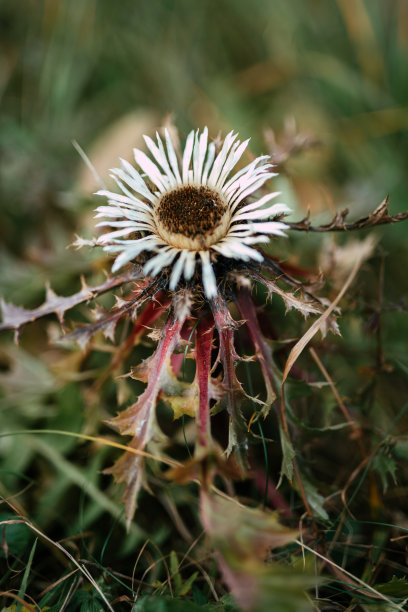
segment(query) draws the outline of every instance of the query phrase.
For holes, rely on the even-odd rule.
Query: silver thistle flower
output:
[[[144,252],[144,273],[153,278],[166,268],[169,272],[169,290],[174,291],[182,279],[189,283],[195,274],[197,263],[201,261],[202,281],[205,295],[209,300],[217,295],[217,281],[213,265],[220,256],[229,259],[261,262],[264,256],[253,245],[269,242],[271,236],[283,236],[287,226],[276,218],[289,213],[290,209],[284,204],[268,204],[279,194],[275,191],[248,203],[248,199],[271,178],[275,176],[268,155],[259,157],[238,171],[231,174],[247,148],[249,141],[240,142],[232,131],[228,134],[218,152],[214,142],[208,142],[208,129],[191,131],[187,138],[182,156],[178,156],[169,133],[165,129],[165,142],[156,134],[157,144],[149,136],[144,138],[154,161],[137,148],[133,152],[140,172],[123,159],[121,168],[112,170],[112,175],[122,193],[101,190],[97,194],[108,197],[109,205],[97,207],[97,217],[108,218],[98,226],[109,226],[116,229],[101,236],[98,241],[108,253],[119,253],[113,265],[113,273]]]

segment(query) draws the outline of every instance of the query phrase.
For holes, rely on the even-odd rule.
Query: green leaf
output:
[[[82,590],[75,593],[71,601],[70,609],[74,610],[78,610],[78,612],[105,612],[105,608],[99,595],[93,590]]]
[[[316,487],[303,475],[301,475],[302,484],[308,501],[311,507],[314,511],[316,515],[325,520],[329,520],[329,516],[323,506],[325,499],[318,491]]]
[[[139,599],[133,607],[131,612],[211,612],[215,611],[224,612],[224,606],[220,607],[207,604],[203,606],[197,604],[191,601],[178,599],[167,596],[152,596],[148,595]]]
[[[381,479],[384,493],[388,487],[389,479],[391,479],[395,485],[397,484],[396,475],[397,465],[393,458],[389,455],[384,453],[379,453],[374,457],[373,464],[373,468],[379,475]]]
[[[23,599],[25,595],[32,564],[38,540],[36,539],[31,549],[28,561],[24,571],[24,573],[20,588],[18,594],[18,598]],[[17,604],[16,612],[21,612],[22,608],[22,603]]]
[[[375,585],[376,590],[385,595],[396,598],[404,598],[408,596],[408,581],[404,578],[399,578],[394,575],[390,582]]]
[[[191,589],[193,584],[197,577],[198,577],[199,573],[200,572],[196,571],[185,581],[178,593],[178,596],[185,596]]]
[[[20,557],[28,548],[33,538],[32,532],[25,523],[14,523],[7,524],[6,521],[12,521],[16,519],[16,516],[8,513],[0,513],[0,532],[2,539],[3,537],[7,546],[9,555]],[[4,558],[5,556],[4,548],[0,546],[0,558]]]
[[[171,551],[170,556],[170,567],[172,579],[174,583],[175,592],[177,596],[179,595],[182,587],[182,580],[181,576],[179,572],[179,564],[178,560],[177,555],[175,551]]]
[[[208,598],[207,598],[199,587],[195,584],[193,584],[192,587],[192,594],[194,602],[201,606],[202,606],[207,603]]]
[[[284,476],[286,476],[290,483],[293,479],[293,460],[296,454],[292,444],[282,427],[280,424],[280,433],[282,452],[282,461],[280,477],[277,487],[279,487],[281,483]]]

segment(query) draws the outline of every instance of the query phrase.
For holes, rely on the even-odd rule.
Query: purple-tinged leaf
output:
[[[155,430],[155,409],[158,396],[167,379],[171,356],[180,341],[180,333],[184,323],[184,319],[177,318],[173,312],[169,317],[162,331],[162,335],[157,348],[151,357],[144,361],[142,365],[142,378],[147,381],[146,389],[135,403],[107,423],[124,435],[134,436],[129,446],[136,449],[143,450],[152,438]],[[126,516],[128,525],[133,517],[137,504],[137,497],[144,478],[144,458],[130,453],[125,453],[113,466],[106,471],[114,476],[116,482],[126,483],[123,499],[126,509]]]

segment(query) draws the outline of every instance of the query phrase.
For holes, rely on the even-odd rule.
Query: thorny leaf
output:
[[[311,314],[321,314],[325,312],[325,307],[329,304],[323,299],[318,299],[309,292],[306,292],[299,284],[298,289],[299,295],[298,297],[293,293],[281,289],[275,281],[273,281],[254,271],[249,271],[248,274],[256,281],[266,286],[270,299],[274,293],[279,295],[284,302],[287,312],[293,308],[297,310],[306,318]],[[339,329],[336,320],[336,315],[332,314],[326,318],[325,324],[320,328],[323,338],[329,330],[339,335]],[[287,280],[287,275],[284,280]]]
[[[179,380],[173,375],[177,383],[178,387],[174,385],[170,391],[163,388],[163,399],[170,404],[174,414],[174,419],[181,418],[184,414],[191,417],[195,417],[198,413],[199,403],[199,388],[197,375],[192,383],[185,383]],[[213,399],[218,402],[222,399],[225,391],[221,381],[212,377],[209,379],[209,399]]]
[[[168,370],[171,356],[179,341],[184,319],[176,319],[174,312],[169,317],[162,331],[162,337],[156,350],[151,357],[142,364],[141,372],[142,380],[147,380],[148,384],[145,390],[135,403],[107,423],[124,435],[130,435],[134,437],[129,446],[143,451],[154,435],[155,421],[155,409],[158,396],[163,386],[168,385]],[[114,476],[116,482],[125,482],[125,490],[123,499],[126,509],[126,517],[128,526],[132,519],[136,508],[138,492],[143,483],[144,473],[144,458],[130,453],[125,453],[114,465],[105,472]]]
[[[319,256],[319,266],[323,271],[326,276],[330,278],[331,287],[338,289],[341,287],[354,265],[356,258],[368,259],[372,254],[377,243],[375,237],[371,234],[363,241],[350,239],[343,245],[338,245],[332,237],[327,237]]]
[[[75,340],[83,350],[93,335],[99,331],[103,332],[104,336],[112,341],[114,340],[114,334],[117,323],[126,315],[130,315],[132,318],[136,316],[137,308],[144,303],[147,299],[152,298],[154,294],[160,290],[162,281],[159,276],[153,283],[148,284],[146,280],[137,285],[137,289],[129,296],[122,298],[115,296],[117,303],[116,307],[106,314],[99,311],[97,315],[97,321],[93,323],[79,326],[72,332],[64,337],[63,340]]]
[[[61,384],[44,361],[39,360],[26,351],[11,345],[7,352],[1,352],[0,356],[8,365],[7,371],[0,371],[0,386],[3,390],[2,404],[3,408],[9,407],[20,406],[23,414],[44,414],[47,396],[55,391]]]
[[[280,524],[276,515],[257,508],[250,508],[243,505],[233,498],[212,494],[203,491],[200,500],[201,521],[214,546],[224,554],[231,555],[231,561],[239,563],[249,559],[257,559],[264,561],[269,550],[283,546],[295,540],[298,536],[298,532]]]
[[[166,362],[162,372],[161,391],[160,395],[163,400],[169,403],[174,413],[174,419],[180,418],[184,414],[191,417],[195,417],[197,413],[199,404],[199,390],[197,378],[197,373],[193,382],[189,383],[179,380],[174,373],[174,369],[170,362]],[[150,363],[152,356],[135,367],[131,368],[131,377],[144,382],[148,382],[151,365]],[[222,398],[224,391],[222,384],[219,380],[211,377],[209,381],[210,398],[218,401]],[[182,359],[185,356],[181,355]]]
[[[374,211],[367,216],[363,217],[356,221],[348,224],[346,220],[349,214],[349,209],[347,208],[341,211],[337,212],[329,223],[321,226],[313,226],[310,221],[310,210],[305,218],[298,222],[294,222],[284,221],[292,229],[302,231],[324,232],[339,231],[348,231],[364,229],[386,224],[396,223],[408,219],[408,211],[397,214],[393,216],[389,215],[389,197],[387,196]]]
[[[384,494],[388,488],[389,480],[392,480],[395,485],[397,485],[396,470],[397,472],[397,464],[393,458],[389,455],[384,452],[381,452],[375,456],[373,462],[373,469],[380,475]]]
[[[174,590],[176,597],[182,597],[186,595],[191,589],[194,582],[199,574],[198,570],[195,572],[186,580],[184,582],[180,572],[180,562],[177,556],[177,553],[173,550],[170,554],[170,563],[171,577],[173,581],[174,585]]]
[[[203,467],[205,464],[206,484],[213,482],[217,475],[229,480],[233,480],[242,479],[243,474],[242,471],[232,458],[231,456],[227,458],[220,448],[214,442],[208,448],[198,447],[194,456],[179,466],[169,469],[166,473],[166,478],[180,484],[185,484],[193,480],[197,480],[202,481],[203,471]]]
[[[394,598],[404,598],[408,596],[408,582],[404,578],[400,578],[394,575],[393,576],[390,582],[380,584],[376,584],[375,587],[379,592]]]
[[[1,300],[2,320],[0,327],[0,331],[8,329],[15,329],[15,340],[18,341],[19,333],[22,327],[26,324],[49,314],[56,313],[62,325],[65,312],[75,306],[81,303],[89,300],[109,290],[124,284],[141,278],[141,273],[138,267],[134,266],[128,273],[118,276],[109,278],[103,283],[99,285],[91,287],[87,286],[86,281],[82,278],[82,287],[80,291],[69,297],[59,296],[48,286],[46,290],[46,300],[42,305],[34,309],[26,309]]]

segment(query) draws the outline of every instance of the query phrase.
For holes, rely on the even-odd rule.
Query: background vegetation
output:
[[[323,223],[338,208],[350,207],[352,219],[372,211],[388,193],[392,214],[407,209],[408,103],[408,3],[404,0],[151,0],[98,0],[2,0],[0,7],[0,180],[1,294],[9,301],[32,308],[42,302],[47,279],[56,292],[65,296],[79,289],[79,274],[85,274],[90,285],[104,277],[100,253],[66,250],[76,234],[92,236],[96,182],[71,144],[76,139],[104,178],[119,156],[129,158],[132,146],[141,146],[141,133],[152,133],[170,113],[183,135],[190,127],[208,125],[212,136],[235,128],[243,139],[250,136],[254,154],[266,152],[272,127],[283,149],[294,119],[298,130],[320,142],[284,163],[278,186],[299,220],[310,206],[314,219]],[[24,600],[36,610],[105,610],[104,596],[114,610],[155,610],[236,609],[227,596],[197,518],[196,487],[164,483],[158,470],[152,473],[152,494],[144,493],[131,532],[126,535],[119,493],[102,471],[117,457],[110,447],[65,436],[35,433],[0,437],[0,520],[2,524],[0,567],[0,609],[21,610]],[[343,305],[342,337],[316,341],[314,347],[358,428],[345,427],[339,404],[313,355],[305,351],[288,385],[296,449],[314,508],[320,545],[337,564],[402,608],[408,595],[406,570],[408,415],[407,227],[403,223],[374,230],[380,245],[362,271]],[[17,349],[10,334],[4,334],[0,350],[1,432],[49,429],[115,437],[101,422],[127,402],[142,388],[110,382],[99,390],[97,380],[109,358],[110,344],[98,339],[87,356],[52,343],[61,334],[54,317],[27,326]],[[310,595],[316,610],[388,610],[396,607],[372,597],[366,586],[352,590],[342,575],[332,575]],[[298,235],[285,242],[277,254],[292,265],[317,269],[336,246],[349,244],[351,236]],[[275,300],[265,311],[278,362],[283,364],[289,345],[275,342],[296,338],[307,328],[295,313],[284,317],[284,308]],[[290,512],[288,524],[297,526],[305,508],[287,481],[280,490]],[[253,506],[262,502],[264,487],[254,480],[236,485],[235,492]],[[280,446],[270,443],[266,467],[272,481],[280,479]],[[274,559],[295,570],[302,554],[288,547]],[[131,355],[131,364],[149,355],[152,346],[142,345]],[[332,273],[328,296],[336,294],[336,277],[344,252]],[[166,433],[174,432],[169,412],[160,407]],[[263,427],[268,438],[278,437],[272,417]],[[241,379],[261,385],[255,371],[239,373]],[[156,600],[143,599],[132,608],[136,593],[156,593]],[[288,599],[281,610],[300,609],[299,601]],[[311,573],[324,570],[306,555]],[[87,308],[72,314],[72,319],[85,320]],[[265,460],[260,449],[254,448],[257,466]],[[20,515],[30,521],[31,527],[13,522]],[[180,437],[177,458],[187,457]],[[364,453],[360,454],[355,433],[363,439]]]

